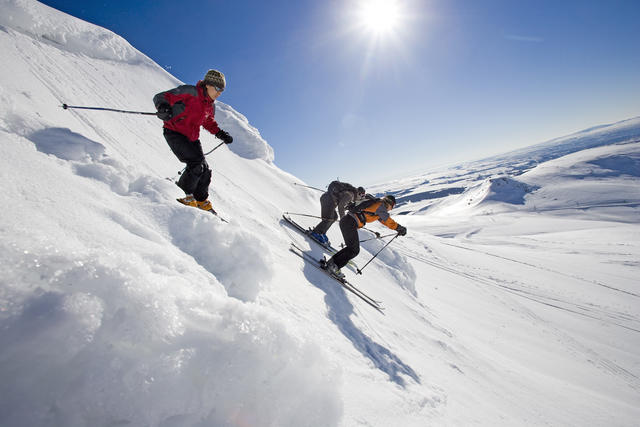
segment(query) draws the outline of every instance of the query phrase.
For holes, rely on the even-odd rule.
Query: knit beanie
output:
[[[210,69],[206,74],[203,80],[203,84],[213,86],[222,90],[225,90],[226,82],[224,74],[217,70]]]
[[[391,205],[392,205],[392,208],[395,207],[396,203],[396,198],[392,195],[387,195],[382,198],[382,201]]]

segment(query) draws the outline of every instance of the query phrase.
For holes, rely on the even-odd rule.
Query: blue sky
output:
[[[412,174],[444,164],[476,159],[526,146],[599,124],[640,116],[640,0],[386,0],[397,4],[396,20],[390,17],[372,28],[362,16],[360,0],[210,0],[70,1],[43,1],[43,3],[114,31],[185,83],[196,83],[210,67],[226,74],[228,87],[220,99],[246,116],[275,150],[276,164],[312,185],[323,186],[336,177],[360,185]]]

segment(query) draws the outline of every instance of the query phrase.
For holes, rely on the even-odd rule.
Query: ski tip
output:
[[[230,222],[228,221],[219,215],[214,209],[210,210],[211,213],[223,222],[228,223]]]

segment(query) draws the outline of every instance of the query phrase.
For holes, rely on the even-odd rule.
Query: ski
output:
[[[291,225],[298,231],[308,237],[313,241],[319,245],[326,249],[332,253],[338,252],[338,250],[334,248],[330,245],[322,242],[316,239],[310,234],[310,230],[305,229],[291,218],[285,214],[283,214],[283,219]]]
[[[229,223],[228,221],[219,215],[216,211],[212,209],[210,212],[219,219],[223,222],[225,223]]]
[[[293,243],[291,243],[290,251],[294,253],[310,264],[312,265],[339,283],[347,290],[359,298],[366,303],[382,313],[384,309],[381,302],[372,298],[366,294],[346,280],[335,275],[322,268],[319,261],[306,253],[303,250]]]
[[[334,254],[338,252],[338,249],[336,249],[330,245],[324,243],[319,241],[312,236],[311,237],[310,230],[305,229],[297,223],[290,217],[283,213],[283,219],[289,224],[297,231],[301,233],[320,246],[327,250],[330,254]],[[358,267],[354,261],[350,260],[348,266],[352,267],[356,271],[358,271]]]

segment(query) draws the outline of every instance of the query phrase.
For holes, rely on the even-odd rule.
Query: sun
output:
[[[393,32],[397,27],[400,21],[400,8],[397,0],[362,0],[360,3],[358,16],[360,24],[368,31],[377,35],[384,35]]]

